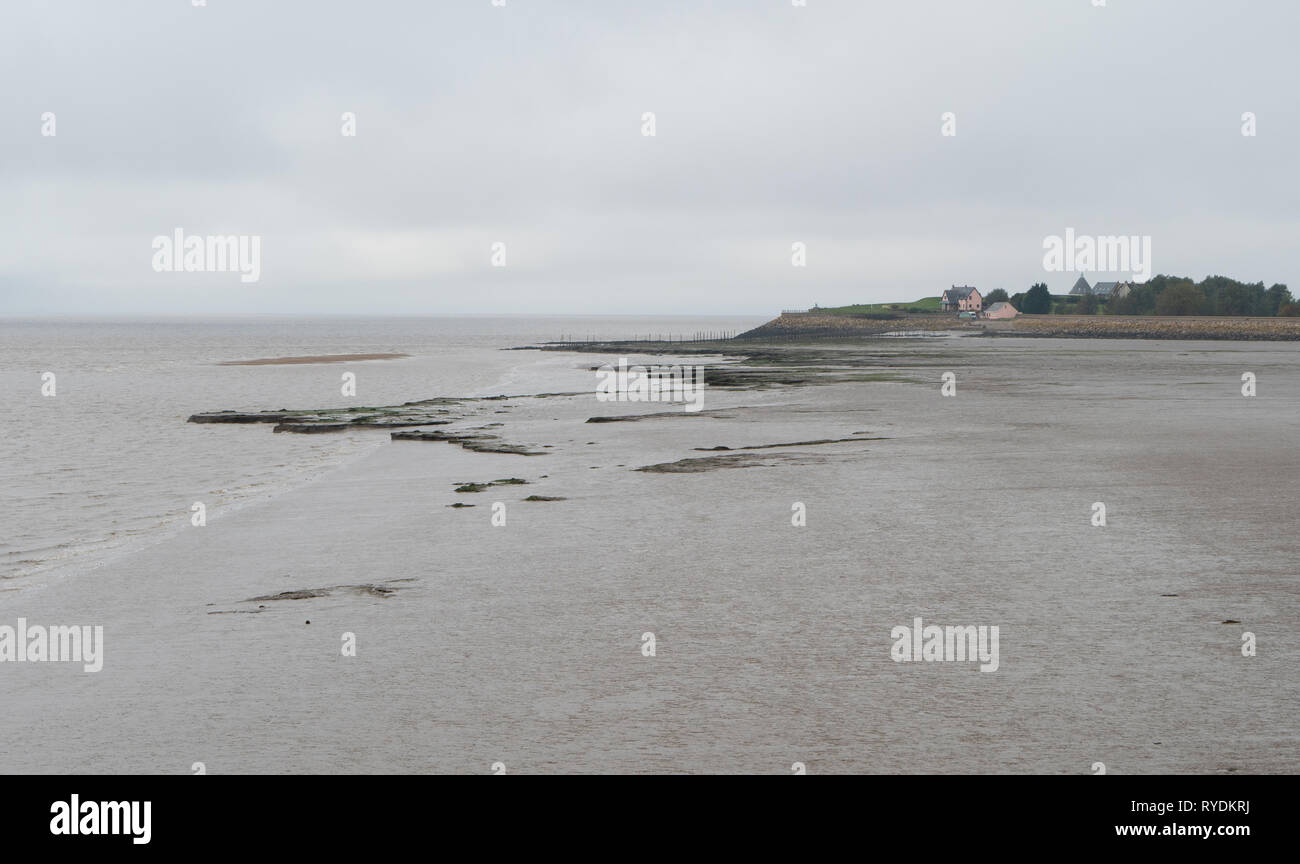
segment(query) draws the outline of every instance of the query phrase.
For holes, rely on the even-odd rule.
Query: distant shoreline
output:
[[[1300,341],[1300,318],[1288,317],[1053,315],[1021,315],[1011,320],[959,319],[948,313],[902,313],[889,317],[809,313],[785,313],[759,327],[738,335],[737,340],[809,338],[850,338],[878,336],[888,333],[947,331],[996,336],[1113,339],[1166,339],[1256,341]]]
[[[226,361],[215,364],[223,366],[293,365],[302,364],[331,363],[405,358],[411,355],[403,353],[371,353],[369,354],[343,354],[294,356],[274,358],[265,358],[237,361]]]

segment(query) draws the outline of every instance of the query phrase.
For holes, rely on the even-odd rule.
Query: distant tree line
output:
[[[1052,297],[1045,283],[1035,283],[1028,291],[1015,294],[1010,301],[1013,307],[1025,314],[1049,314],[1052,310]]]
[[[1052,313],[1179,316],[1185,315],[1232,316],[1300,316],[1300,306],[1285,284],[1275,284],[1266,289],[1263,282],[1245,283],[1222,276],[1210,276],[1198,283],[1187,277],[1166,276],[1161,274],[1143,283],[1134,283],[1127,296],[1103,298],[1090,294],[1053,298],[1044,283],[1037,283],[1026,292],[1014,294],[1009,300],[1019,311],[1029,314],[1048,314]]]

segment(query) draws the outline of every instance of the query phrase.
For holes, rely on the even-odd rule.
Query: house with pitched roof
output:
[[[1099,282],[1094,287],[1094,294],[1103,299],[1124,297],[1130,292],[1132,285],[1128,282]]]
[[[977,288],[969,286],[954,286],[950,289],[944,291],[941,297],[940,307],[941,311],[967,311],[978,313],[982,308],[982,297]]]
[[[1018,310],[1009,302],[995,302],[984,310],[982,317],[989,319],[1004,319],[1013,318],[1020,314]]]
[[[1085,278],[1081,276],[1069,293],[1071,295],[1083,295],[1090,294],[1104,300],[1113,297],[1124,297],[1131,291],[1132,283],[1128,282],[1099,282],[1094,286],[1090,286]]]

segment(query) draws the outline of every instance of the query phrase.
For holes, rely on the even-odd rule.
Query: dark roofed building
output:
[[[1131,283],[1125,282],[1099,282],[1094,289],[1094,293],[1103,298],[1117,297],[1123,297],[1127,295],[1131,289]]]
[[[1099,282],[1094,286],[1089,286],[1085,278],[1081,276],[1070,291],[1069,295],[1082,295],[1091,294],[1102,299],[1108,299],[1112,297],[1125,297],[1130,291],[1133,283],[1125,282]]]
[[[953,286],[952,288],[943,292],[940,305],[941,311],[964,311],[979,312],[982,307],[982,297],[977,288],[969,286]]]

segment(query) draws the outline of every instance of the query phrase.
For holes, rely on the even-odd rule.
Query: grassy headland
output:
[[[846,316],[879,314],[884,313],[913,313],[940,312],[941,297],[936,296],[922,298],[914,302],[865,304],[855,304],[837,307],[810,309],[809,314],[814,313],[826,315],[842,315]]]

